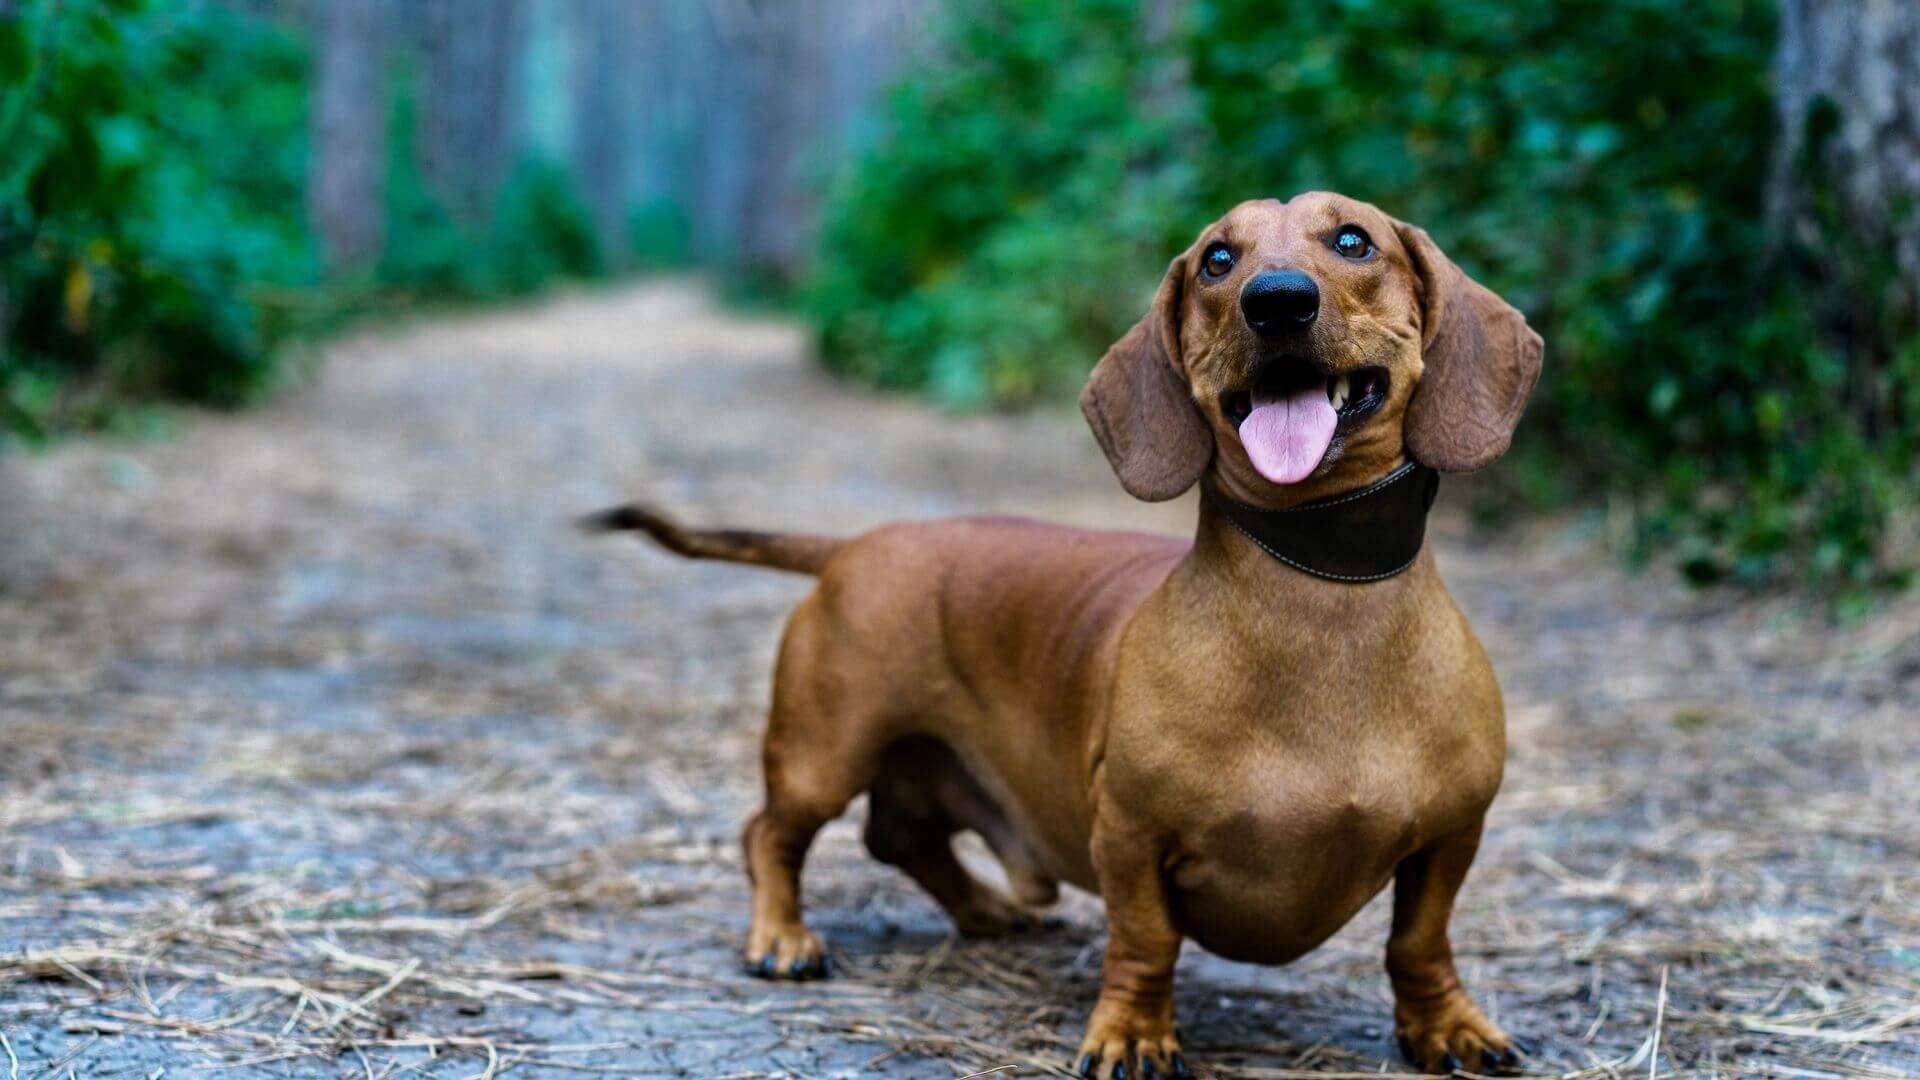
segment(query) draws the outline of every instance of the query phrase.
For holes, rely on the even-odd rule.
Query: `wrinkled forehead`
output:
[[[1379,209],[1368,203],[1331,192],[1312,191],[1299,194],[1288,200],[1270,199],[1250,200],[1237,205],[1210,228],[1206,238],[1220,238],[1239,244],[1263,245],[1323,234],[1346,224],[1358,224],[1375,238],[1377,244],[1392,236],[1392,221]]]

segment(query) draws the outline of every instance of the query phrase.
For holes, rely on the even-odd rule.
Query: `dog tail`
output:
[[[688,558],[724,561],[816,575],[846,542],[840,538],[816,535],[760,532],[728,529],[687,529],[654,507],[633,503],[590,514],[580,520],[580,527],[590,532],[643,532],[669,551]]]

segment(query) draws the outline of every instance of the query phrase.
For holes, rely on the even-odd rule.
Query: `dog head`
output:
[[[1247,201],[1204,230],[1190,248],[1172,261],[1150,310],[1099,362],[1081,396],[1081,408],[1124,488],[1138,498],[1156,502],[1182,494],[1210,470],[1223,492],[1252,505],[1289,505],[1372,483],[1409,457],[1444,472],[1466,472],[1488,465],[1504,453],[1541,366],[1542,341],[1517,310],[1461,272],[1421,229],[1396,220],[1368,203],[1314,191],[1291,199]]]

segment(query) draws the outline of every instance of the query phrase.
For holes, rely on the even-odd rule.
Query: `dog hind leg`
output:
[[[1032,916],[961,865],[952,848],[952,837],[963,828],[976,828],[973,803],[983,800],[949,750],[931,739],[908,739],[888,749],[870,793],[870,817],[863,837],[872,856],[907,873],[947,911],[963,935],[989,937],[1025,930],[1032,924]]]
[[[752,916],[744,957],[749,970],[764,977],[805,979],[829,973],[825,944],[803,923],[800,884],[803,863],[817,830],[842,813],[851,800],[869,785],[887,739],[878,712],[846,697],[835,679],[815,677],[834,669],[820,644],[831,636],[818,618],[819,607],[812,597],[796,611],[783,644],[763,751],[765,803],[747,824],[742,836],[745,864],[752,891]]]
[[[751,818],[743,834],[743,848],[753,896],[751,922],[744,962],[752,973],[771,978],[808,978],[827,974],[825,943],[802,922],[799,892],[800,869],[815,833],[832,815],[784,808],[772,800]]]
[[[1000,862],[1012,895],[1018,904],[1029,909],[1044,909],[1056,903],[1059,897],[1059,882],[1038,866],[1036,855],[1007,815],[969,782],[969,796],[960,800],[956,810],[963,825],[979,834]]]

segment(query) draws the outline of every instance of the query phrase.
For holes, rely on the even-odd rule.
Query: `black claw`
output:
[[[806,979],[809,974],[809,962],[803,958],[797,958],[789,965],[789,974],[796,979]]]
[[[1110,1072],[1110,1076],[1111,1080],[1127,1080],[1128,1072],[1124,1063],[1116,1062],[1113,1066]]]
[[[1457,1056],[1449,1052],[1442,1058],[1442,1066],[1449,1074],[1459,1071],[1463,1068],[1463,1064]]]
[[[1042,921],[1042,928],[1047,931],[1057,931],[1066,927],[1067,923],[1063,917],[1057,916],[1047,916]]]
[[[1175,1080],[1190,1080],[1192,1074],[1181,1052],[1175,1052],[1171,1057],[1172,1075]]]
[[[1397,1035],[1398,1049],[1404,1060],[1412,1064],[1419,1064],[1419,1060],[1409,1039],[1403,1032]]]
[[[1531,1056],[1535,1054],[1535,1051],[1531,1044],[1520,1039],[1516,1038],[1512,1040],[1512,1049],[1517,1050],[1522,1056]]]
[[[1082,1056],[1077,1071],[1079,1076],[1091,1079],[1094,1075],[1096,1060],[1095,1055],[1090,1052]]]
[[[1521,1056],[1514,1047],[1510,1046],[1499,1055],[1499,1062],[1503,1067],[1516,1068],[1520,1065]]]
[[[1010,929],[1015,933],[1026,933],[1032,926],[1031,920],[1024,916],[1020,916],[1012,919],[1010,923]]]
[[[816,961],[816,969],[817,977],[824,979],[830,977],[832,969],[829,956],[823,953]]]
[[[1143,1058],[1140,1064],[1140,1074],[1141,1080],[1158,1080],[1158,1073],[1157,1069],[1151,1060]]]
[[[768,954],[759,962],[756,973],[760,978],[773,978],[776,965],[775,956]]]
[[[1482,1048],[1480,1055],[1481,1061],[1485,1067],[1490,1069],[1498,1067],[1501,1062],[1499,1057],[1490,1048]]]

